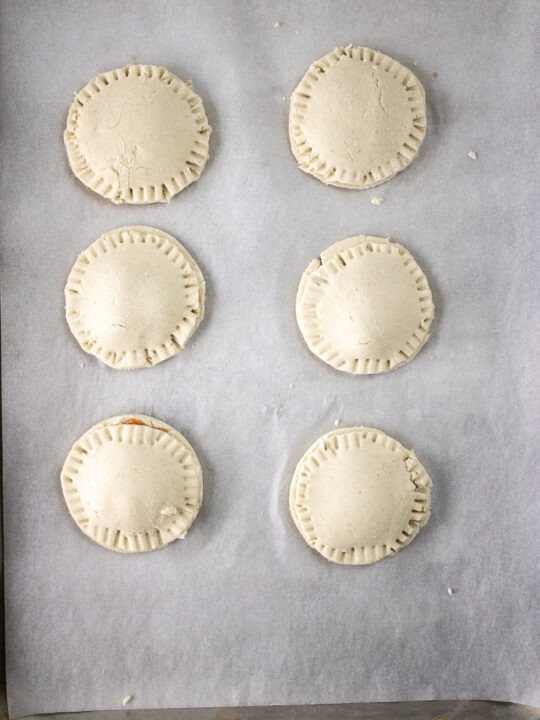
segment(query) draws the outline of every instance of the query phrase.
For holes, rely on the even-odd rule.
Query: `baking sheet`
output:
[[[538,312],[537,163],[538,45],[533,38],[540,16],[536,2],[140,2],[26,2],[2,3],[3,245],[2,272],[7,661],[9,703],[11,714],[116,708],[127,694],[137,708],[464,698],[488,698],[540,705],[537,611],[538,607]],[[159,63],[192,82],[204,101],[212,128],[212,158],[200,180],[166,206],[117,207],[88,192],[69,172],[61,136],[71,95],[97,73],[131,62]],[[79,349],[63,318],[63,285],[77,254],[104,231],[127,224],[154,225],[178,237],[199,262],[207,281],[209,310],[185,353],[149,370],[122,372],[108,369]],[[430,128],[418,159],[402,174],[373,191],[353,192],[324,186],[296,169],[287,140],[288,96],[312,60],[349,41],[375,47],[413,68],[426,87]],[[204,464],[204,507],[187,538],[153,554],[128,557],[106,551],[85,538],[67,515],[58,476],[71,443],[97,420],[126,412],[154,414],[186,434]],[[334,566],[307,548],[288,517],[287,492],[294,465],[306,448],[336,421],[379,427],[415,450],[433,479],[433,515],[414,543],[395,557],[365,568]],[[411,364],[384,377],[354,377],[334,371],[311,355],[297,332],[293,309],[297,283],[308,262],[334,241],[359,232],[392,237],[412,251],[429,278],[438,312],[430,342]],[[384,196],[383,206],[370,204],[372,194]]]

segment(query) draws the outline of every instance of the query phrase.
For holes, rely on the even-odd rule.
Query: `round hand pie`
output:
[[[80,255],[72,269],[65,288],[66,314],[69,327],[82,348],[111,367],[129,369],[152,366],[180,352],[197,328],[204,314],[205,285],[200,269],[184,247],[171,236],[154,228],[133,226],[118,229],[105,234],[91,245]]]
[[[430,512],[430,479],[412,451],[406,450],[402,445],[379,430],[360,427],[352,427],[335,430],[319,438],[308,450],[297,465],[290,488],[290,509],[294,522],[305,541],[326,558],[336,563],[357,565],[370,564],[396,552],[410,543],[428,520]]]
[[[165,202],[199,178],[208,158],[208,144],[211,131],[201,100],[190,85],[161,67],[150,65],[131,65],[100,74],[77,93],[69,110],[64,139],[70,167],[81,182],[92,190],[115,203],[142,203]]]
[[[292,150],[300,169],[327,184],[348,188],[369,188],[388,180],[409,165],[417,154],[426,132],[425,97],[423,87],[412,72],[388,56],[368,48],[348,46],[333,51],[312,64],[293,93],[290,106],[289,131]]]
[[[194,450],[183,436],[166,423],[151,417],[140,415],[112,417],[97,424],[75,442],[65,462],[61,476],[62,489],[70,513],[82,532],[99,544],[109,549],[127,553],[140,552],[161,548],[176,539],[183,538],[196,517],[202,502],[202,470]]]
[[[296,298],[296,316],[299,327],[306,342],[313,353],[338,370],[358,374],[369,374],[385,372],[401,366],[413,358],[428,339],[434,310],[427,279],[408,251],[400,245],[379,237],[355,236],[334,244],[308,266],[301,279]]]

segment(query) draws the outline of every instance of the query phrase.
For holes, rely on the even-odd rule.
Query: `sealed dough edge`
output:
[[[328,185],[350,189],[369,189],[389,180],[409,166],[416,156],[425,137],[427,129],[427,121],[424,89],[420,81],[412,71],[391,57],[371,48],[349,44],[345,47],[337,48],[312,63],[296,87],[291,96],[288,127],[291,149],[297,161],[299,169]],[[305,136],[302,126],[304,114],[319,79],[329,67],[344,59],[358,59],[363,62],[368,62],[399,80],[406,90],[413,121],[414,131],[407,137],[391,159],[387,161],[382,160],[365,173],[347,171],[327,162],[322,149],[312,146]]]
[[[168,71],[165,67],[148,64],[131,64],[101,73],[92,79],[77,93],[68,111],[64,140],[69,166],[76,177],[90,190],[116,204],[145,204],[161,202],[168,202],[174,196],[199,179],[209,157],[209,140],[212,130],[205,112],[201,97],[195,93],[190,83]],[[164,87],[169,88],[175,93],[183,93],[183,99],[193,117],[194,129],[190,159],[182,168],[153,184],[132,184],[129,178],[126,183],[121,182],[118,169],[111,164],[108,168],[92,168],[81,149],[78,137],[79,119],[93,98],[103,90],[116,82],[135,77],[158,78]],[[119,162],[123,172],[129,169],[123,162]]]
[[[395,370],[412,360],[424,346],[430,336],[430,330],[435,310],[431,291],[427,278],[413,256],[404,246],[387,238],[365,235],[357,235],[335,242],[309,263],[300,280],[295,301],[295,313],[298,327],[310,351],[321,360],[339,371],[362,375],[383,373]],[[357,248],[362,253],[372,253],[381,248],[396,252],[403,258],[403,264],[410,276],[415,280],[418,297],[418,322],[410,336],[404,344],[396,348],[391,357],[376,357],[352,360],[343,356],[339,349],[323,338],[312,339],[320,320],[317,305],[312,299],[306,297],[306,290],[309,282],[324,283],[326,277],[339,271],[354,259],[350,253]]]
[[[395,554],[412,542],[419,532],[428,522],[431,512],[430,489],[433,483],[412,449],[408,450],[398,441],[375,428],[360,426],[352,426],[333,430],[321,436],[309,447],[296,466],[290,486],[289,499],[289,510],[296,527],[306,543],[328,560],[334,563],[344,565],[368,565]],[[407,522],[393,534],[389,531],[386,542],[377,544],[351,547],[337,547],[331,543],[325,543],[318,537],[311,516],[310,508],[306,504],[305,492],[309,482],[310,469],[319,468],[328,458],[332,458],[339,454],[341,440],[345,448],[349,448],[352,437],[357,448],[362,448],[362,441],[368,445],[377,444],[387,449],[389,453],[398,453],[412,486],[411,511]],[[380,524],[384,527],[391,525],[391,519],[383,518]]]
[[[105,233],[80,253],[69,274],[64,291],[66,320],[71,331],[81,348],[87,353],[96,357],[110,367],[116,369],[139,369],[153,366],[181,352],[195,332],[204,318],[206,286],[202,273],[196,261],[183,245],[171,235],[157,228],[146,226],[125,226]],[[178,282],[181,275],[197,288],[197,299],[193,307],[189,305],[189,312],[185,312],[168,331],[159,344],[149,345],[127,349],[119,347],[115,350],[105,349],[91,327],[89,319],[82,315],[78,307],[80,294],[84,292],[82,284],[94,259],[106,257],[113,258],[115,249],[124,244],[128,245],[148,244],[170,259],[171,263],[182,263],[179,267]]]
[[[93,541],[105,548],[122,553],[133,553],[146,552],[162,548],[177,539],[183,539],[197,516],[203,500],[203,484],[202,469],[196,453],[186,438],[171,426],[161,420],[145,415],[120,415],[103,420],[86,431],[73,445],[67,456],[60,475],[63,495],[70,514],[81,531]],[[118,455],[124,447],[144,448],[146,454],[154,453],[157,446],[181,469],[183,501],[178,507],[163,502],[158,525],[153,518],[142,518],[147,527],[134,531],[108,527],[99,520],[98,513],[81,494],[78,485],[78,476],[82,467],[91,456],[107,445]],[[120,465],[124,458],[120,457]]]

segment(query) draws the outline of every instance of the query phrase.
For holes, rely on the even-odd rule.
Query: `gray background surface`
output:
[[[537,158],[538,54],[539,5],[534,2],[113,2],[29,2],[2,3],[2,278],[7,648],[8,690],[11,714],[114,708],[130,693],[136,708],[337,702],[474,697],[540,704],[537,616],[538,604],[538,317]],[[166,205],[116,207],[85,189],[69,172],[61,137],[71,96],[96,74],[131,62],[159,63],[192,83],[203,99],[212,126],[211,159],[200,180]],[[154,225],[176,236],[198,260],[208,284],[207,317],[183,354],[149,370],[114,372],[80,351],[63,317],[63,284],[78,253],[105,231],[128,224]],[[412,68],[426,86],[429,130],[418,159],[403,173],[371,193],[328,188],[296,169],[287,138],[288,96],[312,60],[348,42],[376,47]],[[153,554],[128,557],[101,549],[82,535],[70,519],[60,493],[59,472],[72,442],[96,421],[123,412],[154,414],[186,434],[204,464],[205,505],[186,540]],[[433,516],[416,541],[395,557],[365,568],[333,566],[306,547],[289,518],[286,493],[294,466],[304,450],[336,420],[379,427],[415,451],[433,479]],[[295,288],[307,263],[335,240],[358,233],[390,236],[413,252],[431,282],[437,313],[430,342],[411,364],[384,377],[354,377],[336,372],[309,354],[293,319]],[[379,208],[369,203],[373,193],[386,198]]]

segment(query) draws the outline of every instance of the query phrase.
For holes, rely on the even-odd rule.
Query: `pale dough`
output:
[[[351,427],[332,431],[318,439],[308,450],[297,465],[290,488],[290,510],[294,521],[304,540],[327,559],[337,563],[359,565],[372,563],[396,552],[411,542],[429,518],[431,481],[414,453],[379,430],[361,427]]]
[[[113,368],[128,369],[147,367],[160,362],[181,351],[202,320],[204,312],[205,284],[200,270],[191,256],[173,237],[156,228],[132,226],[118,229],[105,234],[86,249],[78,258],[69,275],[65,289],[66,315],[71,331],[83,349]]]
[[[83,533],[104,547],[126,553],[147,551],[160,548],[178,538],[183,538],[196,517],[202,502],[202,470],[194,450],[183,436],[166,423],[148,416],[136,415],[112,417],[97,424],[75,442],[63,466],[61,481],[64,497],[71,515]]]
[[[164,68],[151,65],[131,65],[100,74],[77,93],[69,111],[64,139],[70,166],[74,173],[86,186],[115,203],[142,203],[165,202],[199,178],[208,158],[208,147],[211,130],[200,98],[188,83],[175,76]]]
[[[332,245],[317,259],[312,261],[302,276],[296,297],[296,314],[298,325],[307,344],[313,353],[336,369],[357,374],[371,374],[385,372],[398,367],[412,359],[428,339],[434,311],[431,292],[426,277],[408,251],[400,245],[383,238],[362,235],[345,239]]]
[[[370,48],[349,46],[335,50],[312,64],[292,95],[289,119],[289,132],[292,150],[301,170],[312,175],[327,184],[350,188],[369,188],[388,180],[409,165],[416,155],[426,133],[426,118],[425,97],[423,87],[411,71],[391,58]]]

